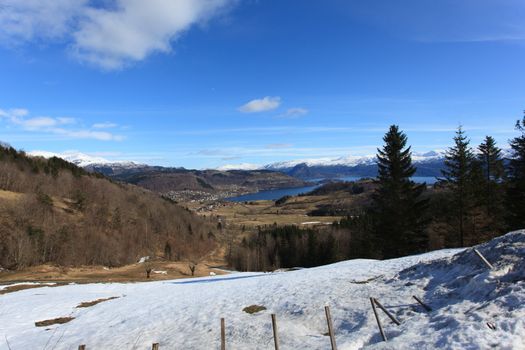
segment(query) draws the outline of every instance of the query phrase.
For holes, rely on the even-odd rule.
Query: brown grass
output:
[[[42,265],[30,267],[18,271],[0,272],[0,283],[7,284],[9,283],[35,281],[40,282],[58,282],[59,286],[70,282],[81,283],[88,283],[153,281],[191,277],[187,262],[163,261],[153,261],[150,266],[155,270],[167,271],[167,274],[161,274],[151,273],[151,278],[147,280],[145,271],[144,264],[135,264],[109,269],[101,266],[62,267],[50,265]],[[213,266],[220,266],[224,264],[222,261],[211,259],[198,264],[195,273],[195,277],[200,277],[209,276],[210,272],[214,272],[218,275],[227,273],[213,268]],[[10,290],[6,291],[6,289],[0,290],[0,294],[4,294],[10,292],[28,288],[33,288],[42,287],[46,285],[27,285],[27,288],[15,286]]]
[[[266,310],[266,307],[259,305],[251,305],[249,306],[244,308],[243,311],[247,313],[252,314],[262,311]]]
[[[227,223],[234,224],[238,227],[255,228],[258,226],[271,225],[275,223],[278,225],[291,225],[293,224],[305,227],[304,222],[319,222],[321,225],[330,224],[342,218],[338,216],[307,216],[306,213],[315,209],[317,205],[333,202],[333,199],[326,196],[306,196],[304,197],[295,197],[289,200],[285,205],[278,207],[275,206],[273,201],[254,201],[247,203],[228,203],[218,204],[210,211],[200,211],[199,214],[204,215],[212,215],[224,218]],[[185,203],[189,208],[195,210],[199,207],[199,203]]]
[[[35,322],[35,326],[38,327],[44,327],[56,324],[64,324],[69,322],[73,320],[75,318],[73,317],[60,317],[58,318],[40,321]]]
[[[7,287],[1,290],[0,291],[0,295],[19,291],[29,289],[35,288],[50,287],[56,287],[64,284],[56,284],[52,285],[44,284],[18,284],[16,285]]]
[[[107,298],[103,298],[92,301],[87,302],[83,302],[76,306],[76,308],[85,308],[90,307],[103,302],[119,298],[120,297],[111,297]]]
[[[16,192],[1,190],[0,191],[0,199],[9,200],[17,200],[23,197],[24,195],[24,194]]]

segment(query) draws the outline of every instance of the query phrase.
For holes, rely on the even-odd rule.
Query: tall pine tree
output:
[[[492,217],[498,215],[501,201],[499,196],[498,189],[504,174],[504,168],[501,149],[497,147],[494,139],[490,136],[486,136],[483,142],[479,145],[478,150],[479,152],[477,157],[482,171],[484,188],[483,192],[482,201],[483,206],[486,208],[488,216]]]
[[[445,169],[442,170],[443,179],[440,182],[452,191],[453,201],[453,210],[457,221],[459,244],[462,248],[465,244],[465,228],[470,209],[472,205],[473,197],[473,182],[475,158],[472,150],[469,145],[470,142],[464,132],[461,126],[458,129],[454,138],[454,146],[448,149],[445,156]]]
[[[508,215],[507,222],[511,229],[520,229],[525,228],[525,115],[522,120],[518,120],[516,124],[516,128],[521,134],[510,141],[510,145],[512,150],[512,157],[510,160],[508,168],[508,178],[506,194],[506,204]]]
[[[384,259],[423,251],[427,248],[428,240],[425,231],[424,211],[429,203],[421,198],[425,185],[416,185],[411,179],[417,169],[412,164],[410,147],[406,148],[407,137],[396,125],[392,125],[383,139],[385,144],[382,149],[378,149],[378,188],[373,196],[372,214],[374,218],[374,229],[375,237],[381,247]]]

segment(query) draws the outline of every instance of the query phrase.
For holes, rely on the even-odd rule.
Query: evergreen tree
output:
[[[500,199],[498,195],[498,187],[504,175],[504,167],[501,153],[501,149],[498,148],[494,139],[490,136],[486,136],[483,142],[479,145],[478,149],[479,153],[477,157],[480,165],[483,178],[484,189],[483,204],[486,208],[488,217],[493,217],[499,213],[494,212],[499,210]]]
[[[383,139],[385,143],[382,149],[378,149],[378,188],[373,196],[372,214],[375,220],[373,225],[375,236],[382,249],[383,257],[387,258],[405,255],[426,250],[428,240],[424,231],[426,223],[423,219],[423,213],[427,206],[427,201],[420,199],[426,185],[416,185],[411,179],[417,169],[412,164],[410,147],[406,148],[407,138],[405,134],[399,130],[398,126],[392,125]]]
[[[469,211],[472,204],[472,195],[475,159],[473,152],[469,145],[470,142],[466,136],[461,126],[458,129],[454,138],[454,146],[448,149],[445,156],[445,169],[442,171],[443,179],[441,179],[441,183],[451,190],[453,195],[453,209],[458,222],[459,244],[462,248],[465,244],[465,227]]]
[[[510,141],[510,145],[512,150],[512,157],[510,160],[508,168],[508,179],[506,195],[506,200],[508,216],[507,222],[511,229],[520,229],[525,227],[525,115],[522,120],[518,120],[516,124],[516,128],[521,134]]]

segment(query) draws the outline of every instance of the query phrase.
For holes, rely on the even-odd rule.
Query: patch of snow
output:
[[[143,256],[145,257],[141,257],[138,262],[139,263],[144,263],[150,259],[150,257],[148,256]]]
[[[211,276],[216,276],[216,273],[212,271],[208,274]]]
[[[132,167],[143,166],[134,162],[128,161],[118,161],[110,160],[100,157],[96,156],[92,156],[78,151],[67,151],[59,153],[37,150],[29,152],[28,151],[28,155],[35,157],[41,157],[46,158],[57,157],[63,159],[76,165],[80,167],[86,167],[90,165],[102,165],[111,166],[128,167]]]
[[[158,274],[167,275],[167,271],[161,270],[153,270],[152,272],[156,274]]]
[[[319,267],[281,273],[235,273],[229,275],[146,283],[102,283],[61,286],[38,291],[25,290],[0,296],[0,339],[7,339],[12,349],[41,349],[50,343],[55,350],[77,348],[79,344],[86,344],[88,348],[149,349],[154,342],[159,342],[161,348],[200,349],[215,349],[220,347],[220,318],[225,317],[227,347],[233,349],[268,349],[273,347],[273,341],[270,314],[276,313],[281,349],[329,349],[331,340],[324,335],[327,331],[324,306],[330,305],[337,345],[339,349],[525,349],[525,231],[517,231],[476,247],[495,267],[489,271],[472,249],[451,249],[383,261],[359,259]],[[400,326],[393,324],[378,310],[389,342],[382,342],[370,304],[369,297],[375,297],[402,322]],[[50,326],[50,331],[35,326],[33,322],[63,316],[76,317],[70,323]],[[80,302],[124,294],[126,298],[116,299],[109,303],[102,303],[88,309],[76,309]],[[261,305],[268,309],[251,316],[241,311],[248,305]],[[434,310],[427,313],[413,300],[412,295],[418,296]],[[7,342],[0,341],[0,350],[8,350]],[[494,330],[488,328],[487,321],[496,326]]]

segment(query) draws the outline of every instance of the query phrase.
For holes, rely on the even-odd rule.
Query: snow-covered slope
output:
[[[84,153],[76,151],[68,151],[59,153],[55,153],[46,151],[32,151],[27,154],[34,157],[42,157],[47,158],[56,157],[61,158],[76,165],[80,167],[85,167],[93,165],[100,165],[113,166],[134,168],[142,165],[129,161],[113,161],[100,157],[88,155]]]
[[[330,349],[323,306],[330,305],[338,349],[525,349],[525,230],[508,234],[478,247],[495,268],[489,271],[472,250],[443,250],[421,255],[383,261],[354,260],[321,267],[290,272],[268,273],[242,273],[206,278],[145,283],[72,285],[25,290],[0,296],[0,349],[75,349],[80,344],[87,344],[89,349],[150,349],[153,342],[160,342],[160,349],[218,349],[220,340],[220,317],[226,320],[227,349],[273,349],[270,313],[276,313],[281,349]],[[368,297],[375,297],[402,322],[398,327],[379,310],[388,341],[382,343]],[[39,328],[33,322],[62,316],[76,317],[70,323]],[[85,309],[75,308],[79,303],[114,296],[120,297]],[[253,304],[265,306],[267,310],[252,315],[242,312],[243,308]],[[417,295],[432,307],[433,311],[427,312],[415,303],[411,295]],[[495,330],[488,328],[487,322],[495,326]]]

